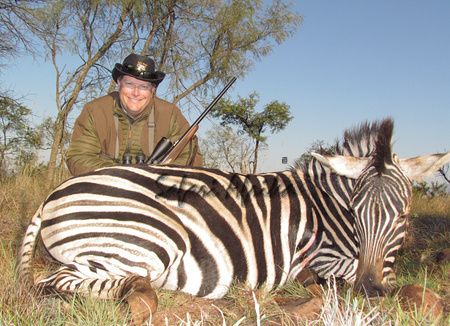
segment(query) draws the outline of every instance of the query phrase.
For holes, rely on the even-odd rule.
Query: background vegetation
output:
[[[71,131],[69,116],[73,109],[82,107],[86,102],[114,90],[115,85],[110,74],[115,62],[122,62],[130,52],[153,57],[157,69],[167,73],[163,88],[159,87],[158,92],[167,92],[162,97],[182,107],[185,111],[195,107],[202,108],[209,102],[216,89],[225,84],[229,76],[243,77],[250,72],[255,62],[269,55],[275,47],[294,35],[302,21],[302,17],[292,11],[293,4],[289,1],[235,0],[157,0],[46,0],[0,0],[0,75],[2,69],[11,68],[10,59],[26,54],[29,61],[32,53],[36,58],[44,58],[49,74],[55,75],[55,107],[58,115],[46,119],[38,126],[41,138],[33,143],[35,151],[45,148],[50,152],[46,172],[47,183],[53,182],[64,165],[64,157]],[[0,150],[12,138],[20,138],[19,129],[10,129],[6,135],[4,125],[0,125]],[[22,105],[14,91],[5,89],[0,83],[0,98],[12,99],[16,106]],[[1,160],[0,173],[10,173],[18,168],[15,160]],[[18,151],[11,147],[0,151],[13,158]],[[9,116],[0,111],[0,120],[9,121]],[[2,105],[8,111],[12,111],[11,106]]]

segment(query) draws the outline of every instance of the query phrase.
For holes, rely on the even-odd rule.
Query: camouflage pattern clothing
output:
[[[179,139],[189,129],[189,124],[182,114],[178,107],[173,104],[156,97],[152,99],[139,118],[135,120],[120,107],[118,91],[107,95],[87,103],[75,123],[72,138],[66,158],[66,163],[72,175],[79,175],[99,168],[121,164],[124,154],[132,155],[133,159],[138,155],[144,154],[147,159],[154,147],[163,136],[174,142]],[[172,164],[202,166],[202,157],[198,150],[197,138],[194,138]],[[150,114],[154,109],[154,124],[151,123]],[[152,138],[148,136],[153,130],[153,144],[149,144]]]

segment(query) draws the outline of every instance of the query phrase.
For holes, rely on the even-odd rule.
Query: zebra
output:
[[[48,277],[37,282],[37,286],[46,291],[61,293],[85,293],[101,298],[126,298],[137,325],[157,309],[157,299],[153,288],[160,288],[184,292],[206,298],[223,298],[234,281],[244,282],[252,288],[264,285],[269,289],[275,289],[296,278],[302,270],[311,269],[323,278],[337,277],[354,283],[356,288],[365,291],[369,296],[384,295],[386,279],[392,272],[396,253],[401,246],[411,205],[412,181],[431,175],[440,167],[450,161],[450,152],[407,159],[403,159],[392,153],[393,119],[366,122],[344,133],[344,140],[338,144],[336,156],[314,153],[310,165],[297,165],[286,171],[256,174],[241,174],[205,168],[153,165],[129,165],[104,168],[66,180],[51,193],[33,216],[24,236],[18,260],[19,274],[24,282],[34,284],[32,262],[36,242],[39,236],[50,255],[61,264],[61,268]]]

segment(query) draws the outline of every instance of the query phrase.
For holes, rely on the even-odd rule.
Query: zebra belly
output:
[[[55,259],[65,264],[74,262],[95,268],[103,269],[118,276],[136,274],[147,277],[154,281],[163,276],[168,268],[190,248],[183,228],[179,223],[138,202],[125,201],[121,203],[120,199],[89,194],[84,197],[79,194],[75,196],[67,196],[61,199],[47,202],[43,210],[41,235],[46,248]]]
[[[215,298],[223,297],[232,283],[234,274],[230,257],[222,242],[196,223],[192,222],[190,227],[196,230],[195,233],[180,223],[160,214],[151,215],[145,206],[145,211],[140,211],[139,207],[121,206],[117,203],[105,202],[105,198],[95,200],[90,196],[88,206],[80,205],[80,197],[77,198],[77,205],[66,196],[64,202],[50,202],[44,207],[42,229],[41,233],[44,244],[53,258],[66,265],[77,263],[98,270],[98,275],[103,275],[100,271],[106,271],[109,278],[117,278],[136,274],[150,279],[155,287],[186,292],[194,295]],[[149,220],[164,220],[165,229],[160,226],[149,222]],[[197,241],[196,248],[192,251],[191,238]]]

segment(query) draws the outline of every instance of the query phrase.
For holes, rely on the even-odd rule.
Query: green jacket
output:
[[[161,99],[154,97],[139,118],[135,120],[128,115],[120,106],[118,92],[114,92],[89,102],[85,105],[80,115],[76,120],[70,145],[66,157],[67,166],[73,175],[77,175],[103,167],[122,164],[122,158],[125,153],[133,156],[133,163],[136,155],[144,154],[147,159],[154,147],[162,137],[166,137],[173,142],[179,139],[189,129],[189,123],[175,105]],[[202,157],[198,150],[197,141],[195,137],[172,164],[202,166]],[[149,119],[151,110],[154,110],[154,128],[150,126]],[[154,129],[153,144],[149,147],[149,132]],[[117,129],[115,120],[119,122]],[[118,148],[118,155],[115,154]]]

